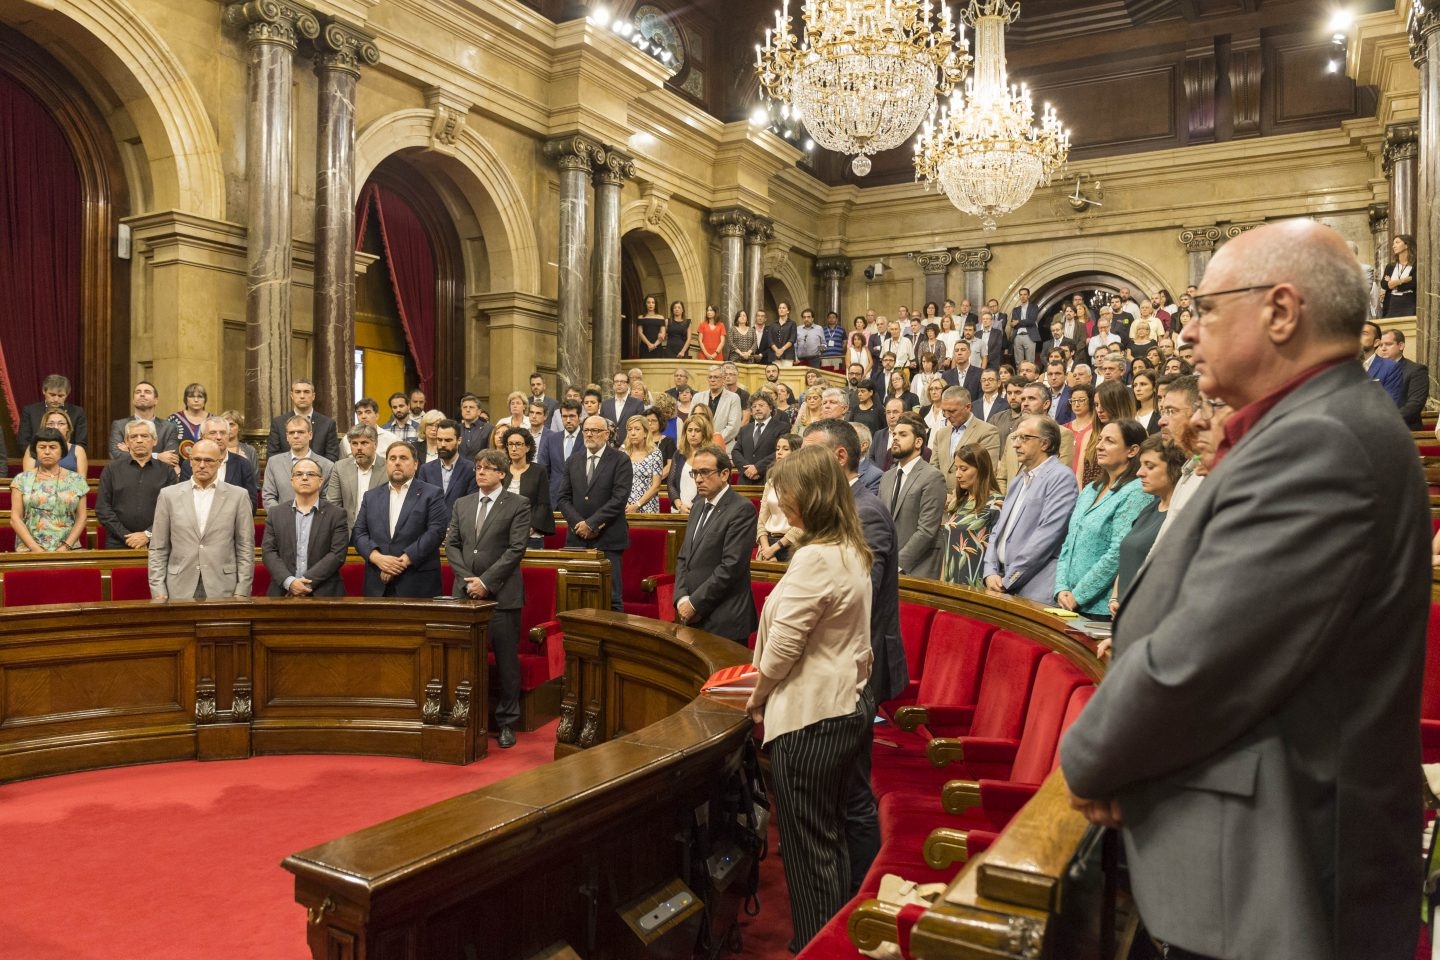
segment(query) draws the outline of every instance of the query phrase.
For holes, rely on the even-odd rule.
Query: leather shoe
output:
[[[506,726],[501,728],[498,735],[498,744],[500,748],[505,749],[513,747],[516,743],[516,737],[513,731],[510,727]]]

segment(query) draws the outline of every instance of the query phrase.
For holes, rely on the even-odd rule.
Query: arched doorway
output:
[[[664,316],[669,316],[669,304],[675,300],[685,301],[687,313],[693,321],[703,315],[704,304],[686,302],[684,281],[679,260],[664,239],[659,234],[643,229],[634,229],[622,235],[621,250],[622,325],[622,355],[628,358],[640,356],[640,346],[635,319],[644,312],[644,301],[647,296],[655,297],[658,311]]]
[[[1080,294],[1090,311],[1092,321],[1098,314],[1098,308],[1103,303],[1108,304],[1110,295],[1119,291],[1123,287],[1129,287],[1133,291],[1146,289],[1136,282],[1113,273],[1102,271],[1090,271],[1071,274],[1053,280],[1032,292],[1032,301],[1037,304],[1044,326],[1042,331],[1048,339],[1048,324],[1076,294]]]

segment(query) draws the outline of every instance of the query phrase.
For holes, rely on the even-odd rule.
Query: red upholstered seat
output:
[[[107,531],[103,525],[96,525],[96,549],[101,550],[109,549],[107,545],[109,538]],[[116,549],[127,549],[123,543],[116,545]]]
[[[366,564],[362,562],[348,562],[343,565],[340,572],[345,591],[348,596],[359,597],[363,596],[364,577]]]
[[[271,583],[271,576],[268,568],[261,562],[255,562],[254,567],[251,596],[262,597],[266,595]]]
[[[557,523],[555,533],[543,536],[543,545],[545,549],[554,550],[563,549],[568,530],[567,524],[562,523]]]
[[[263,540],[266,526],[266,522],[257,520],[253,523],[255,542],[256,546],[263,544]]]
[[[16,543],[16,536],[13,529],[6,523],[0,526],[0,552],[14,552]]]
[[[98,487],[87,490],[86,498],[87,514],[93,516],[94,511],[98,495]]]
[[[925,659],[925,649],[929,639],[931,624],[936,612],[933,608],[920,604],[901,601],[899,606],[900,632],[905,651],[907,666],[911,683],[916,685],[922,676]]]
[[[110,595],[112,600],[147,600],[151,597],[148,578],[148,568],[144,566],[135,567],[116,567],[111,570],[111,588]]]
[[[1422,759],[1425,763],[1440,762],[1440,604],[1431,603],[1427,634],[1426,661],[1423,679],[1421,713]],[[7,605],[8,601],[8,581],[7,577]]]
[[[13,607],[48,604],[100,602],[101,598],[101,574],[98,568],[73,568],[75,569],[13,570],[4,576],[5,607]]]
[[[752,581],[751,588],[758,618],[762,613],[764,604],[776,586],[776,582],[770,582]],[[758,633],[752,632],[748,639],[748,648],[754,650]]]
[[[980,683],[980,672],[990,640],[997,627],[953,612],[944,611],[936,613],[930,627],[924,664],[908,664],[912,676],[919,676],[914,697],[902,696],[881,705],[880,714],[893,719],[895,708],[912,703],[920,705],[959,706],[974,704]],[[885,736],[900,740],[913,735],[892,728]],[[937,735],[952,735],[957,732],[942,725]],[[921,735],[928,739],[929,734],[922,731]]]
[[[441,565],[441,593],[446,596],[453,596],[455,573],[448,561],[443,561]]]
[[[645,589],[644,582],[647,578],[671,572],[665,568],[670,531],[665,529],[631,527],[629,531],[630,545],[624,552],[622,566],[622,603],[626,613],[656,619],[659,612],[654,593]]]

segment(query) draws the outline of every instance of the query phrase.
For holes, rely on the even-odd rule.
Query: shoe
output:
[[[500,748],[507,749],[516,745],[516,738],[513,730],[507,726],[501,728],[498,735],[498,744]]]

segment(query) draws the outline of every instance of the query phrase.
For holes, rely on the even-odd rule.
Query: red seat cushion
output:
[[[362,562],[348,562],[343,565],[340,572],[345,591],[348,596],[359,597],[363,596],[365,570],[366,564]]]
[[[543,545],[545,549],[554,550],[558,550],[563,548],[567,534],[567,526],[562,523],[557,523],[555,533],[543,536]]]
[[[670,572],[666,568],[667,547],[670,531],[658,528],[641,528],[631,527],[629,531],[630,545],[624,552],[622,563],[622,601],[626,613],[653,618],[658,617],[658,606],[654,594],[644,589],[643,581],[649,577]]]
[[[101,598],[101,574],[98,568],[74,568],[76,569],[15,570],[5,574],[5,607],[14,607],[47,604],[99,602]]]
[[[111,599],[116,601],[125,600],[149,600],[151,595],[148,580],[148,569],[142,565],[138,567],[118,567],[111,570]]]
[[[554,619],[557,605],[558,570],[551,568],[521,566],[524,591],[524,605],[521,612],[520,625],[522,640],[521,645],[522,651],[530,642],[528,636],[530,629],[541,623]]]
[[[905,651],[908,672],[911,680],[922,679],[926,645],[928,640],[931,623],[936,612],[933,608],[919,604],[901,601],[899,614],[901,638]]]
[[[453,592],[455,576],[454,571],[450,564],[446,561],[441,564],[441,593],[446,596],[452,596]]]
[[[269,569],[261,562],[255,562],[251,595],[257,597],[265,596],[271,584],[271,577]]]

